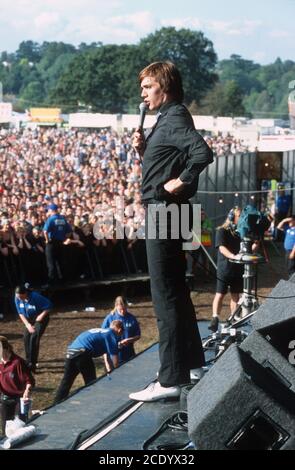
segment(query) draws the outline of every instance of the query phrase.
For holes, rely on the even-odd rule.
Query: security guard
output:
[[[119,363],[118,358],[118,338],[123,334],[123,325],[120,320],[113,321],[108,329],[96,328],[85,331],[78,336],[68,347],[66,358],[64,375],[56,394],[55,398],[55,402],[59,402],[67,397],[77,375],[81,373],[83,377],[85,386],[96,379],[96,373],[94,364],[92,358],[103,356],[107,372],[111,372],[112,369],[117,367]]]
[[[37,292],[31,291],[24,286],[17,286],[15,292],[15,305],[20,319],[25,326],[24,339],[24,343],[27,363],[33,373],[35,372],[39,354],[40,340],[49,322],[49,313],[52,308],[52,304],[51,301]]]
[[[56,265],[57,261],[61,271],[62,264],[62,251],[63,243],[72,231],[71,227],[66,220],[65,217],[58,213],[58,206],[55,204],[51,204],[47,207],[49,216],[45,223],[43,230],[46,244],[45,250],[46,260],[48,272],[48,276],[49,284],[53,284],[58,280]]]

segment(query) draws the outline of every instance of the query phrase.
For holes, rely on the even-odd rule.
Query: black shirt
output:
[[[185,106],[179,103],[172,101],[161,106],[159,110],[159,118],[149,134],[146,138],[146,146],[144,154],[143,165],[142,198],[143,202],[154,200],[173,202],[184,202],[194,195],[197,190],[198,182],[198,177],[201,172],[207,165],[213,161],[213,153],[201,136],[195,129],[192,117]],[[170,180],[179,177],[186,185],[178,195],[170,195],[163,187],[166,182]]]
[[[220,228],[216,232],[216,241],[215,246],[218,250],[217,265],[217,272],[219,276],[226,276],[230,277],[241,276],[243,272],[243,265],[234,263],[232,262],[222,254],[218,248],[221,246],[225,246],[228,250],[234,254],[238,254],[240,250],[240,244],[241,240],[238,232],[234,232],[230,229]]]

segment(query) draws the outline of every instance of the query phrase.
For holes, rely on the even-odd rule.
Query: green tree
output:
[[[79,52],[85,52],[95,48],[100,47],[103,45],[102,42],[92,42],[91,44],[87,44],[83,42],[79,44],[78,49]]]
[[[230,59],[226,59],[219,62],[218,67],[218,73],[220,80],[224,83],[228,81],[234,80],[245,94],[249,94],[253,90],[257,91],[261,91],[263,87],[260,82],[255,76],[255,72],[260,69],[261,65],[257,64],[256,65],[253,61],[244,59],[240,56],[234,54],[230,56]]]
[[[83,102],[87,106],[91,106],[94,111],[116,113],[126,111],[130,105],[129,101],[132,97],[135,89],[138,103],[138,85],[136,79],[137,75],[134,69],[137,65],[137,51],[135,46],[128,46],[106,45],[91,50],[77,56],[71,62],[59,79],[55,88],[50,95],[51,102],[67,102],[71,105],[77,106],[79,102]]]
[[[209,91],[202,104],[198,111],[199,114],[205,114],[217,116],[244,116],[246,112],[245,108],[243,104],[243,93],[240,87],[235,81],[231,80],[224,83],[219,83],[215,86],[213,90]]]
[[[18,104],[24,108],[22,109],[25,109],[31,106],[36,107],[42,105],[44,98],[44,91],[43,84],[39,81],[31,81],[22,91],[20,95],[19,102]]]
[[[6,93],[10,93],[18,95],[20,90],[22,86],[23,79],[22,68],[19,64],[14,64],[9,67],[8,71],[5,94]]]
[[[289,60],[283,61],[279,58],[271,64],[259,65],[236,54],[216,64],[217,58],[212,44],[202,32],[168,27],[159,30],[142,39],[138,45],[104,45],[100,42],[82,43],[77,47],[61,42],[45,42],[41,45],[31,40],[21,42],[15,53],[1,52],[0,77],[4,94],[23,98],[37,103],[66,104],[65,109],[77,110],[79,101],[99,112],[138,112],[138,104],[140,99],[138,73],[145,65],[158,60],[172,60],[182,72],[186,104],[195,112],[224,115],[251,114],[258,117],[287,117],[288,107],[289,84],[295,77],[295,62]]]
[[[75,56],[75,54],[67,53],[60,55],[46,71],[42,71],[42,73],[44,84],[44,91],[47,97],[50,92],[56,85],[60,77],[67,69],[69,65]]]
[[[54,63],[61,55],[68,54],[76,54],[77,52],[76,48],[72,45],[61,42],[43,42],[40,48],[41,58],[39,65],[40,71],[45,71],[54,64]]]
[[[2,65],[4,61],[5,62],[8,64],[11,64],[16,61],[16,58],[14,53],[7,53],[7,51],[3,51],[2,53],[1,51],[1,57],[0,62]]]
[[[294,79],[295,73],[295,63],[289,60],[284,62],[278,59],[272,64],[262,66],[254,72],[261,85],[260,92],[252,92],[247,95],[244,100],[244,103],[246,110],[251,112],[255,117],[287,118],[288,112],[288,105],[289,85],[290,81]]]
[[[17,60],[26,59],[30,62],[34,63],[39,61],[40,59],[40,45],[37,43],[32,41],[32,40],[28,40],[26,41],[22,41],[19,46],[18,50],[16,52],[16,56]]]

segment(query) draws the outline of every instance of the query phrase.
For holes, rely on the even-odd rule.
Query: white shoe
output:
[[[203,368],[201,367],[202,368],[191,369],[190,372],[190,378],[192,381],[196,381],[201,379],[204,375],[205,372]]]
[[[180,397],[181,390],[179,386],[165,387],[161,386],[160,382],[153,382],[145,389],[138,392],[132,393],[129,396],[129,398],[137,401],[150,402],[159,400],[164,399],[176,399]]]

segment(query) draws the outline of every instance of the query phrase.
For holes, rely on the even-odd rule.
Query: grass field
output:
[[[105,299],[91,301],[91,304],[80,300],[74,303],[69,302],[62,308],[57,307],[51,315],[50,322],[44,335],[41,340],[39,366],[36,375],[36,386],[33,393],[33,409],[43,409],[51,405],[56,390],[63,374],[64,360],[67,345],[81,332],[90,328],[99,327],[104,317],[112,309],[114,297],[122,292],[117,292],[114,296],[110,297],[105,291],[100,297]],[[136,351],[139,352],[145,349],[153,343],[158,341],[158,335],[155,316],[150,297],[146,295],[134,295],[128,299],[133,301],[128,310],[135,315],[141,324],[142,337],[136,344]],[[281,278],[286,277],[282,258],[272,252],[272,262],[261,266],[259,277],[259,294],[265,297]],[[191,294],[198,320],[211,318],[211,307],[215,289],[215,282],[205,283],[200,277],[196,282],[196,290]],[[7,336],[12,343],[17,353],[23,356],[23,330],[21,322],[15,317],[0,321],[0,334]],[[96,359],[97,376],[105,373],[102,359]],[[225,300],[222,317],[223,319],[227,317],[229,312],[229,295]],[[83,385],[82,379],[78,377],[72,390]],[[94,312],[85,311],[86,305],[96,307]],[[261,299],[261,303],[265,300]]]

